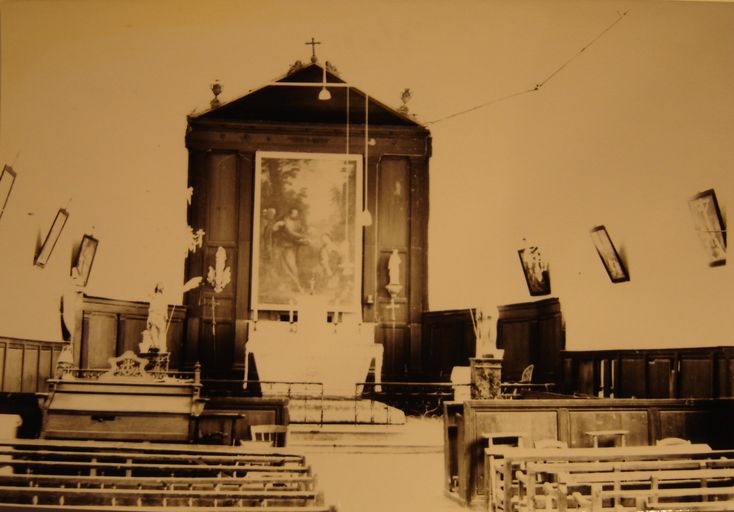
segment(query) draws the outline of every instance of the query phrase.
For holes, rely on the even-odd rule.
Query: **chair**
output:
[[[523,371],[520,378],[519,383],[531,383],[534,369],[534,365],[530,363]]]
[[[510,398],[518,396],[520,390],[525,389],[525,385],[529,385],[532,383],[532,379],[534,368],[534,364],[530,364],[524,368],[519,381],[502,383],[503,391],[504,396]]]
[[[287,440],[287,427],[283,425],[266,424],[264,425],[254,425],[250,426],[251,440],[256,441],[268,442],[273,446],[278,447],[282,447],[286,446]]]

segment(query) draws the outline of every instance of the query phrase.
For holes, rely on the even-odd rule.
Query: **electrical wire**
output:
[[[565,62],[557,68],[543,80],[535,85],[534,87],[512,93],[451,114],[435,120],[424,123],[426,126],[436,124],[443,121],[469,113],[515,97],[539,91],[545,85],[564,69],[573,61],[593,45],[620,22],[630,11],[618,13],[619,17]]]

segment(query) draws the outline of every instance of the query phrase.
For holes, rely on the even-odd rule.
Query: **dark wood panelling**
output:
[[[499,312],[497,328],[497,346],[505,350],[503,361],[502,378],[507,381],[519,380],[524,368],[530,364],[535,366],[533,377],[534,382],[555,382],[558,378],[561,362],[560,353],[565,345],[565,336],[559,300],[554,298],[533,302],[499,306]]]
[[[644,357],[640,357],[632,356],[623,356],[618,359],[618,375],[617,398],[647,397],[646,378],[646,362]]]
[[[405,251],[409,244],[409,234],[410,220],[409,216],[410,200],[410,174],[409,162],[407,158],[391,158],[381,159],[379,170],[378,211],[379,216],[384,218],[386,222],[379,222],[379,236],[381,248],[394,248]]]
[[[408,375],[408,363],[410,354],[409,337],[409,329],[406,327],[395,326],[394,328],[388,324],[384,324],[376,329],[376,337],[378,342],[382,343],[384,348],[383,357],[383,376],[385,380],[402,380]]]
[[[422,359],[423,378],[428,381],[450,381],[451,372],[454,366],[469,366],[469,358],[474,356],[475,350],[475,336],[470,313],[468,309],[463,310],[433,311],[424,313],[422,319]]]
[[[646,395],[650,398],[671,398],[675,396],[675,360],[670,357],[651,357],[647,362],[647,391]]]
[[[224,154],[212,153],[208,160],[207,187],[209,199],[208,203],[206,241],[210,243],[221,242],[234,242],[236,238],[238,221],[237,214],[237,163],[235,154]]]
[[[672,437],[687,439],[695,443],[706,443],[711,442],[712,426],[712,422],[715,416],[713,412],[708,410],[697,411],[665,410],[660,410],[660,429],[659,438]]]
[[[139,353],[139,344],[142,340],[142,333],[147,327],[147,317],[126,316],[119,319],[118,324],[118,345],[116,349],[116,354],[121,354],[128,350]]]
[[[149,303],[132,301],[85,296],[82,303],[82,325],[78,328],[82,338],[74,347],[75,363],[82,368],[108,368],[108,358],[120,355],[126,350],[139,351],[139,344],[142,340],[142,332],[146,327]],[[181,359],[183,334],[183,320],[187,310],[184,306],[178,305],[168,307],[169,322],[167,336],[167,347],[170,353],[171,368],[178,368]]]
[[[0,337],[0,393],[30,393],[45,392],[47,388],[46,378],[52,376],[58,355],[66,343],[61,341],[42,341]]]
[[[600,430],[627,430],[626,443],[632,446],[645,445],[649,443],[650,435],[648,428],[649,419],[647,410],[641,408],[640,410],[633,410],[625,409],[623,413],[613,410],[606,411],[602,410],[586,411],[568,411],[570,434],[568,441],[569,447],[589,447],[593,446],[591,437],[585,433],[589,431]],[[601,443],[612,440],[600,440]]]
[[[612,382],[602,388],[596,379],[593,394],[620,398],[624,397],[651,398],[704,398],[729,397],[732,393],[732,383],[734,379],[733,348],[729,347],[702,347],[698,348],[681,348],[589,351],[566,351],[562,352],[564,393],[588,392],[585,375],[591,372],[598,375],[603,367],[613,366]]]
[[[714,365],[713,355],[682,355],[679,362],[680,369],[679,388],[679,394],[680,398],[700,398],[710,396],[713,389]]]
[[[84,314],[82,341],[82,368],[103,368],[108,367],[108,359],[117,355],[116,350],[118,345],[117,334],[117,315],[110,313],[91,312]]]

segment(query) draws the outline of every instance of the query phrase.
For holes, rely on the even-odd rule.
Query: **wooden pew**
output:
[[[655,469],[626,471],[622,468],[616,468],[612,471],[597,471],[589,473],[579,472],[574,473],[566,472],[557,474],[556,482],[546,482],[542,484],[545,504],[544,509],[548,511],[555,510],[563,511],[573,507],[590,508],[594,510],[603,510],[607,508],[624,508],[623,500],[634,500],[634,507],[645,508],[650,500],[657,496],[659,491],[681,492],[681,496],[695,496],[699,490],[711,485],[730,486],[734,483],[734,467],[723,469],[709,469],[698,467],[693,469]],[[531,492],[526,495],[527,510],[534,510],[536,496]],[[730,460],[732,467],[734,460]]]
[[[703,456],[713,453],[708,445],[690,444],[671,446],[645,446],[598,448],[544,449],[501,447],[500,446],[485,450],[485,480],[487,484],[488,506],[491,511],[511,511],[521,497],[522,486],[517,477],[526,472],[528,463],[562,463],[566,465],[591,462],[604,463],[666,459],[692,458],[694,455]],[[527,476],[526,483],[535,482],[535,475]]]
[[[95,489],[71,487],[15,487],[5,486],[0,489],[0,502],[6,503],[45,504],[61,506],[66,504],[81,505],[106,505],[113,506],[122,505],[135,506],[154,505],[166,507],[171,506],[268,506],[272,504],[294,506],[319,505],[323,504],[323,496],[315,491],[293,491],[274,488],[255,490],[223,489],[153,489],[115,488]]]
[[[241,478],[220,476],[216,477],[134,477],[71,475],[21,474],[0,475],[0,486],[58,487],[69,486],[92,489],[119,488],[164,489],[190,488],[195,489],[264,489],[273,488],[297,490],[313,490],[316,486],[316,477],[312,475],[305,476],[284,474],[263,473],[254,475],[248,474]]]
[[[180,506],[161,507],[151,506],[108,506],[100,505],[66,506],[62,508],[57,505],[10,504],[0,503],[0,511],[15,512],[221,512],[225,510],[231,512],[337,512],[335,507],[326,505],[301,507],[295,506],[268,506],[268,508],[247,506],[234,506],[224,508],[220,506],[204,506],[200,507]]]
[[[143,443],[75,442],[58,442],[42,440],[1,440],[0,446],[0,485],[0,510],[61,511],[89,511],[134,510],[143,512],[154,511],[183,510],[200,512],[221,510],[246,512],[266,509],[270,512],[334,512],[334,508],[324,506],[323,495],[315,489],[315,479],[303,455],[295,454],[285,449],[264,448],[260,442],[237,447],[178,445],[156,445]]]
[[[582,502],[582,506],[591,512],[607,511],[670,510],[700,511],[709,510],[715,511],[734,510],[734,486],[714,487],[654,489],[639,489],[604,491],[596,484],[592,492],[591,502]],[[635,503],[629,506],[619,505],[604,506],[605,499],[618,502],[625,499],[631,500]]]

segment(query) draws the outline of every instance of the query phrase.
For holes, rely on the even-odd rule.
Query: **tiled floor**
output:
[[[443,494],[443,457],[441,422],[438,418],[418,419],[410,418],[403,436],[416,446],[413,451],[396,446],[387,446],[373,450],[345,447],[317,449],[308,449],[306,456],[317,477],[317,487],[324,492],[325,503],[338,506],[338,512],[398,512],[461,512],[466,509]]]

